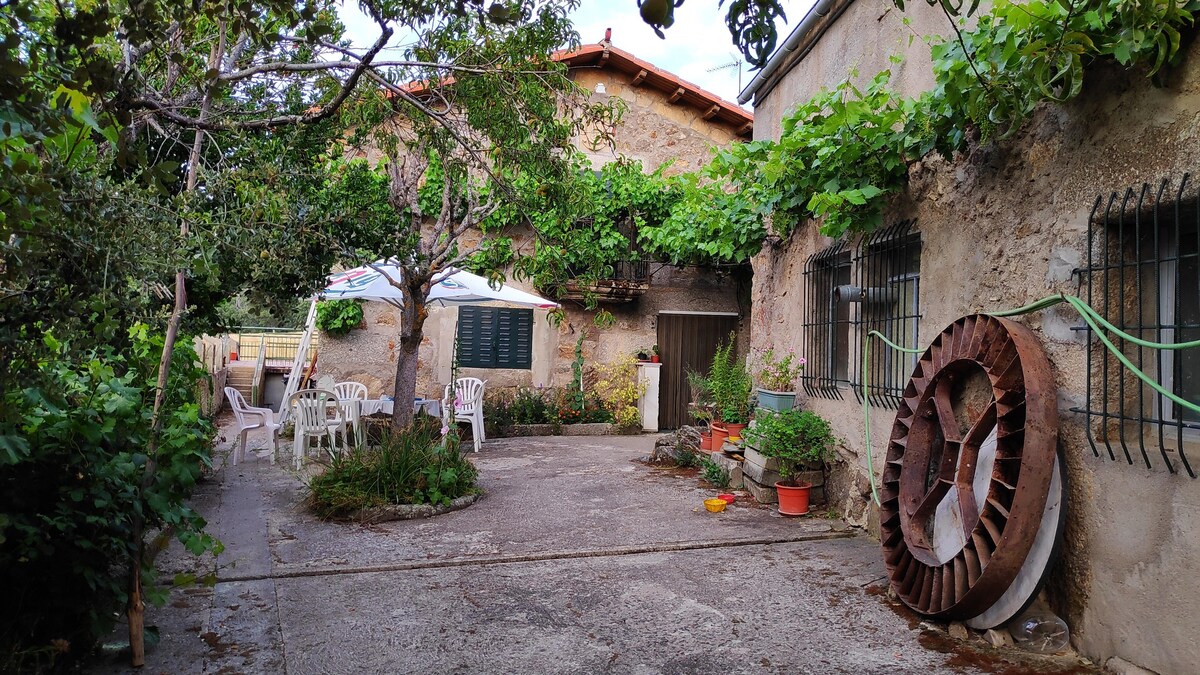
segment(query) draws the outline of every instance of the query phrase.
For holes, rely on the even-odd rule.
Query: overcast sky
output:
[[[636,0],[583,0],[572,17],[582,43],[596,43],[602,40],[606,28],[613,28],[613,45],[708,90],[729,101],[736,101],[739,90],[738,66],[722,67],[734,62],[740,65],[742,87],[754,76],[733,45],[724,20],[723,10],[718,10],[716,0],[691,0],[676,10],[676,23],[664,32],[666,39],[660,39],[640,18]],[[347,27],[347,36],[355,46],[368,46],[377,36],[377,29],[372,21],[360,13],[356,0],[346,0],[340,14]],[[787,14],[787,25],[779,25],[779,44],[813,4],[813,0],[784,0],[783,5]]]

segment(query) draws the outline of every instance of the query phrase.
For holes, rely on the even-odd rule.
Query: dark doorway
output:
[[[689,368],[706,374],[719,343],[728,339],[731,332],[737,330],[738,320],[737,315],[707,314],[659,314],[657,325],[659,346],[663,363],[660,376],[659,428],[664,429],[674,429],[691,422],[687,411],[690,395],[686,375]]]

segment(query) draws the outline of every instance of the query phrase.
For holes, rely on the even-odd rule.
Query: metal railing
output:
[[[265,359],[270,360],[292,361],[300,345],[304,332],[288,329],[280,329],[245,327],[238,333],[229,336],[240,343],[239,352],[239,361],[256,360],[259,356],[263,352]],[[315,345],[316,338],[314,334],[313,339]]]

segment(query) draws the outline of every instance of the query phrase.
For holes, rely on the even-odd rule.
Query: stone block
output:
[[[949,624],[948,631],[950,637],[956,640],[964,642],[969,641],[970,633],[966,626],[963,622],[955,621]]]
[[[747,459],[743,467],[744,474],[761,484],[772,486],[781,479],[780,475],[778,471],[766,469],[760,465],[750,461],[749,455],[747,455]]]
[[[720,466],[728,472],[730,479],[730,483],[729,487],[732,489],[742,489],[744,484],[743,473],[743,462],[723,453],[713,452],[709,459]]]
[[[1013,640],[1009,632],[1002,628],[1000,629],[988,629],[984,634],[985,639],[991,646],[999,648],[1013,646]]]
[[[778,472],[778,460],[773,457],[768,457],[759,452],[747,444],[743,449],[747,464],[752,464],[757,466],[764,470]]]
[[[755,481],[747,475],[743,475],[743,488],[751,494],[757,502],[765,504],[774,504],[778,502],[778,496],[773,484],[769,486],[763,485]]]
[[[1112,673],[1115,675],[1158,675],[1153,671],[1139,666],[1119,657],[1114,656],[1108,659],[1105,664],[1105,672]]]

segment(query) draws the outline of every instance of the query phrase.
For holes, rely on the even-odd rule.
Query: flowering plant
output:
[[[791,349],[782,357],[777,357],[773,348],[768,348],[758,356],[760,365],[756,378],[760,386],[764,389],[772,391],[793,391],[795,381],[806,365],[806,359],[802,357],[797,357]]]

